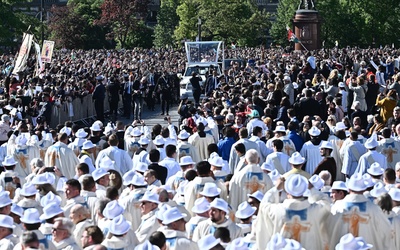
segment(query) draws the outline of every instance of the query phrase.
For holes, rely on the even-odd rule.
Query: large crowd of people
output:
[[[349,48],[335,48],[309,52],[295,51],[279,48],[265,49],[260,47],[226,49],[224,58],[236,58],[220,73],[211,67],[204,81],[195,73],[192,77],[194,100],[179,94],[179,75],[185,70],[185,54],[183,50],[162,49],[141,49],[114,51],[57,51],[51,64],[42,72],[36,73],[34,57],[30,58],[27,69],[17,75],[12,75],[13,56],[1,55],[0,94],[1,117],[0,126],[0,249],[126,249],[201,249],[316,249],[400,249],[400,108],[398,104],[400,89],[399,52],[392,48],[371,49]],[[89,94],[93,97],[97,119],[89,128],[70,121],[50,128],[53,106]],[[167,115],[164,123],[149,128],[141,116],[144,108],[155,112],[158,104],[163,115]],[[169,116],[171,102],[178,103],[179,124],[173,124]],[[104,98],[109,100],[109,113],[105,117]],[[131,119],[132,124],[124,124],[120,118]]]

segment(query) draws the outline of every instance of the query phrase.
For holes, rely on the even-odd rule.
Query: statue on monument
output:
[[[312,0],[301,0],[299,5],[298,10],[316,10],[315,8],[314,1]]]

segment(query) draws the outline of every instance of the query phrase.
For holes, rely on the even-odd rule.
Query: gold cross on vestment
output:
[[[310,231],[311,225],[311,224],[306,222],[302,223],[299,216],[293,216],[291,221],[284,224],[283,229],[284,232],[288,232],[291,235],[290,238],[300,242],[301,233]]]
[[[349,224],[349,233],[353,234],[354,237],[358,237],[359,235],[359,223],[368,224],[370,217],[368,214],[361,214],[358,207],[354,207],[348,212],[346,212],[344,213],[342,218],[344,222]]]

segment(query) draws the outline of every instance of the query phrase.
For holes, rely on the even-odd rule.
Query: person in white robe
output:
[[[342,168],[342,163],[343,159],[341,155],[340,156],[340,151],[345,139],[345,133],[346,127],[344,123],[342,122],[338,122],[335,127],[335,134],[330,136],[327,140],[332,143],[333,147],[331,155],[334,159],[336,163],[336,171],[337,175],[336,176],[336,180],[344,181],[345,180],[343,175],[341,173],[340,175]],[[341,135],[341,138],[337,137]]]
[[[274,137],[268,140],[266,143],[267,148],[273,150],[273,144],[272,142],[277,139],[278,139],[282,140],[283,144],[284,144],[282,152],[289,156],[290,157],[295,151],[296,153],[296,148],[293,142],[286,134],[286,130],[284,126],[278,125],[274,131]]]
[[[80,248],[83,248],[81,240],[81,238],[85,228],[89,226],[93,225],[93,222],[90,218],[90,213],[88,209],[80,204],[75,204],[71,209],[69,217],[71,220],[75,225],[72,235],[74,236],[76,242]]]
[[[196,163],[192,158],[191,156],[184,156],[182,157],[181,157],[179,165],[181,169],[180,171],[179,171],[174,175],[167,179],[166,184],[167,186],[171,187],[172,190],[177,190],[179,186],[180,183],[185,180],[185,176],[184,176],[186,171],[193,168]]]
[[[106,141],[100,137],[104,134],[102,133],[103,129],[103,123],[100,121],[95,121],[90,128],[91,132],[91,135],[88,139],[92,141],[92,143],[96,145],[95,151],[93,153],[93,157],[92,155],[94,162],[97,158],[98,154],[103,148]]]
[[[384,138],[378,141],[378,146],[376,150],[378,152],[386,156],[387,162],[387,167],[394,169],[395,169],[395,167],[396,163],[400,161],[400,142],[395,140],[395,139],[390,137],[391,135],[391,130],[388,128],[384,128],[382,131],[382,135]]]
[[[139,226],[135,232],[139,243],[143,243],[144,241],[148,240],[152,233],[156,231],[160,226],[155,215],[158,210],[159,198],[157,194],[147,191],[140,200],[141,214],[142,212],[141,222]]]
[[[202,238],[210,234],[213,234],[217,228],[226,227],[229,231],[231,239],[235,239],[244,236],[240,227],[239,227],[227,217],[229,213],[228,203],[224,200],[220,198],[215,198],[210,204],[210,210],[209,212],[210,218],[204,221],[200,222],[194,231],[192,240],[196,242]]]
[[[274,152],[268,155],[266,159],[265,163],[275,167],[275,168],[281,175],[291,170],[291,167],[288,161],[290,157],[286,154],[282,152],[284,145],[283,141],[279,139],[277,139],[272,142]]]
[[[149,160],[148,159],[149,155],[147,149],[150,142],[150,141],[147,137],[143,136],[139,139],[139,141],[138,142],[140,146],[140,147],[134,154],[132,159],[133,165],[133,169],[137,168],[136,167],[136,164],[140,162],[142,163],[149,164]]]
[[[25,183],[24,178],[21,177],[15,170],[16,167],[18,163],[14,158],[12,155],[10,155],[5,157],[4,161],[2,163],[2,167],[3,165],[5,171],[3,171],[0,175],[0,187],[2,187],[5,191],[9,192],[10,196],[13,200],[16,195],[17,188],[19,188]]]
[[[199,156],[201,160],[204,160],[208,158],[208,152],[207,148],[209,144],[216,143],[214,142],[214,138],[212,135],[205,133],[203,123],[199,123],[203,125],[201,125],[197,127],[198,131],[190,136],[188,139],[188,143],[189,143],[194,147],[198,149]]]
[[[367,187],[365,180],[361,174],[355,173],[351,177],[347,185],[350,193],[342,200],[336,201],[334,207],[332,207],[332,212],[335,216],[331,236],[331,249],[339,242],[340,237],[348,233],[352,234],[356,237],[362,237],[366,239],[373,245],[375,249],[390,249],[391,239],[391,228],[390,223],[380,208],[363,195],[363,194]]]
[[[379,163],[382,168],[385,169],[387,168],[387,161],[386,156],[376,151],[377,147],[379,146],[378,142],[375,137],[376,136],[370,136],[372,137],[368,139],[364,145],[368,150],[368,152],[367,152],[360,157],[357,168],[356,167],[355,173],[359,173],[362,174],[367,173],[367,171],[374,162],[375,162]]]
[[[167,145],[165,150],[166,154],[166,157],[157,164],[159,165],[166,168],[168,170],[167,172],[167,176],[166,180],[167,180],[172,176],[176,174],[180,169],[179,164],[175,159],[177,154],[176,147],[175,145]]]
[[[192,239],[195,228],[197,227],[199,223],[208,219],[209,217],[210,204],[205,197],[201,197],[196,200],[193,207],[191,211],[194,215],[186,224],[186,232],[189,239]]]
[[[19,240],[18,239],[16,235],[13,235],[13,230],[15,227],[13,224],[13,218],[7,215],[1,214],[0,215],[1,227],[6,230],[0,235],[0,245],[1,249],[8,250],[13,250],[15,245],[15,242]]]
[[[279,179],[275,187],[268,191],[264,197],[261,203],[257,217],[256,232],[257,245],[258,249],[265,249],[272,236],[276,233],[281,233],[284,237],[298,241],[305,249],[312,250],[325,249],[329,246],[328,229],[330,215],[330,211],[324,208],[324,206],[317,203],[310,204],[308,200],[302,197],[308,188],[308,180],[303,176],[297,174],[293,174],[284,181],[284,179]],[[289,199],[284,200],[283,203],[279,203],[279,192],[284,188]]]
[[[94,180],[96,183],[96,196],[99,198],[105,198],[106,196],[106,190],[109,185],[110,181],[109,176],[110,175],[108,171],[107,173],[107,169],[99,167],[94,172],[93,170],[92,176]]]
[[[392,206],[393,204],[392,210],[395,214],[400,215],[400,189],[396,188],[391,188],[388,192],[392,199]]]
[[[83,129],[79,129],[75,134],[75,140],[69,144],[68,145],[69,148],[72,149],[77,157],[80,155],[82,148],[83,144],[86,140],[86,138],[88,135],[88,133]]]
[[[39,157],[39,153],[38,148],[36,148],[32,146],[28,143],[30,139],[25,133],[21,133],[20,135],[15,138],[15,149],[12,155],[14,156],[18,163],[17,164],[15,170],[19,175],[20,176],[24,178],[31,174],[31,169],[29,165],[31,159]]]
[[[17,205],[25,210],[29,208],[35,208],[40,212],[38,213],[42,213],[42,207],[38,201],[36,199],[37,190],[34,185],[35,184],[29,183],[25,183],[20,190],[19,193],[23,198],[23,199],[19,201]]]
[[[71,210],[75,205],[80,204],[86,207],[87,207],[87,204],[84,198],[80,195],[81,189],[81,185],[78,180],[74,179],[70,179],[65,183],[64,187],[64,191],[66,199],[66,203],[64,207],[63,206],[64,214],[68,219]]]
[[[128,234],[130,230],[130,223],[126,221],[122,215],[120,215],[115,218],[112,221],[110,225],[110,232],[109,236],[105,238],[101,245],[105,246],[108,249],[129,249],[130,247],[134,248],[135,246],[133,243],[131,246],[128,238]]]
[[[258,165],[259,161],[259,157],[257,151],[253,149],[249,149],[246,153],[245,157],[247,164],[244,168],[234,175],[229,183],[229,203],[235,210],[240,204],[248,199],[248,195],[253,193],[257,191],[260,191],[264,193],[271,189],[273,185],[271,180],[269,176],[265,173],[262,170]]]
[[[97,199],[96,192],[96,184],[92,176],[90,175],[85,175],[84,177],[83,175],[81,182],[82,188],[80,194],[83,197],[87,204],[88,208],[90,212],[91,218],[94,223],[97,224],[95,208],[95,204]]]
[[[182,214],[176,207],[171,207],[164,212],[162,216],[163,217],[162,224],[167,227],[160,228],[159,232],[160,231],[165,235],[166,239],[167,248],[171,250],[178,250],[182,249],[193,250],[197,250],[199,249],[196,243],[189,239],[187,237],[185,230],[185,223],[186,225],[185,219],[186,215]]]
[[[249,139],[249,140],[254,142],[257,143],[260,153],[259,158],[260,156],[260,162],[265,162],[267,156],[272,152],[270,148],[269,150],[266,145],[261,139],[263,135],[262,130],[262,128],[258,126],[257,126],[253,128],[252,134],[253,134]]]
[[[220,196],[222,199],[227,200],[227,190],[225,186],[222,182],[215,180],[211,175],[212,173],[210,168],[211,168],[210,164],[206,161],[202,161],[197,164],[197,170],[198,176],[197,176],[185,186],[184,191],[185,208],[190,211],[193,206],[196,199],[200,197],[200,192],[202,192],[206,183],[211,182],[216,184],[219,189],[221,189]]]
[[[259,112],[256,110],[252,110],[251,114],[248,115],[250,119],[246,126],[247,130],[251,133],[253,133],[253,129],[256,127],[260,127],[262,131],[262,133],[266,133],[267,130],[268,132],[268,128],[266,125],[260,118]],[[253,136],[255,135],[254,133]]]
[[[346,146],[342,146],[341,151],[343,151],[343,163],[341,171],[345,176],[347,179],[351,177],[353,175],[357,168],[360,157],[365,154],[367,150],[364,145],[360,143],[357,139],[357,134],[356,132],[352,132],[350,136],[350,140],[347,144]]]
[[[138,142],[142,134],[142,133],[139,127],[134,127],[136,128],[130,127],[125,131],[124,139],[125,143],[125,148],[131,158],[132,158],[134,154],[140,147],[139,143]]]
[[[177,138],[179,139],[177,145],[177,161],[180,161],[181,158],[185,156],[191,156],[194,162],[199,162],[202,160],[199,155],[198,149],[194,146],[188,142],[190,135],[186,130],[181,130]]]
[[[235,214],[236,218],[240,219],[240,223],[237,223],[237,227],[238,225],[242,230],[243,236],[245,236],[251,233],[252,227],[253,216],[255,213],[257,209],[256,208],[251,206],[247,201],[245,201],[239,205],[236,213]]]
[[[251,149],[256,149],[260,156],[260,153],[258,145],[258,144],[248,139],[248,130],[245,128],[241,128],[239,131],[239,140],[233,144],[231,148],[229,160],[229,164],[230,172],[233,173],[235,172],[235,169],[238,165],[240,158],[237,153],[235,149],[235,146],[240,143],[244,144],[246,152],[247,151]]]
[[[306,142],[303,146],[300,152],[300,153],[306,160],[306,164],[305,171],[312,175],[318,165],[322,160],[323,159],[320,153],[320,147],[322,143],[318,138],[321,132],[317,127],[314,126],[309,129],[308,133],[310,134],[311,140]]]
[[[45,161],[45,166],[53,167],[54,166],[58,168],[61,172],[67,179],[72,179],[75,174],[75,166],[80,163],[77,157],[71,149],[67,147],[68,138],[66,134],[58,134],[58,141],[47,149],[44,161]]]
[[[92,156],[96,146],[90,140],[86,140],[83,144],[79,156],[78,154],[78,159],[80,163],[85,163],[88,165],[90,175],[95,169],[94,162]]]

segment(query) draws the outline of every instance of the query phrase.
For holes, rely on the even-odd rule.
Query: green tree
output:
[[[196,27],[198,20],[199,15],[197,14],[199,5],[199,0],[182,0],[181,4],[178,7],[176,11],[180,19],[178,27],[174,31],[175,36],[175,40],[179,43],[183,40],[195,40],[197,33],[197,29]]]
[[[161,2],[160,11],[157,16],[157,24],[154,31],[154,45],[157,47],[163,47],[167,45],[174,45],[174,32],[176,27],[179,23],[179,17],[176,10],[179,4],[179,0],[165,0]]]
[[[126,45],[127,48],[139,47],[144,48],[151,48],[153,43],[153,40],[154,32],[153,28],[146,26],[146,24],[142,21],[140,22],[139,22],[137,27],[135,31],[128,34]]]
[[[287,32],[286,28],[288,25],[291,29],[292,27],[292,20],[294,17],[299,4],[299,0],[280,0],[278,6],[276,15],[276,19],[272,24],[272,25],[270,33],[276,44],[277,43],[283,45],[288,45]]]

